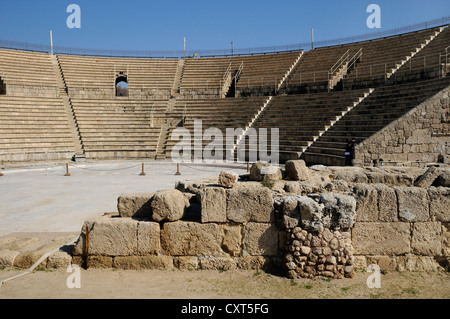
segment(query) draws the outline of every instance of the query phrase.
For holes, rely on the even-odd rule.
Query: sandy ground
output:
[[[293,280],[259,271],[249,271],[235,270],[231,271],[179,270],[148,270],[80,269],[80,288],[68,288],[67,281],[72,274],[65,269],[58,270],[37,270],[32,273],[3,284],[0,288],[0,299],[13,299],[17,298],[32,299],[117,299],[121,298],[132,299],[318,299],[439,299],[450,299],[450,274],[445,272],[424,273],[420,272],[392,272],[381,275],[381,288],[368,288],[366,282],[370,274],[358,271],[353,279],[330,280],[318,278]],[[11,277],[21,271],[10,269],[0,271],[0,278]]]
[[[218,178],[220,171],[225,170],[241,174],[246,172],[246,165],[235,165],[223,167],[217,166],[202,166],[191,164],[184,164],[180,165],[181,176],[175,176],[177,165],[171,162],[160,162],[154,161],[145,163],[145,176],[140,176],[142,162],[132,161],[112,161],[108,162],[71,163],[69,169],[71,177],[65,177],[65,165],[34,167],[10,168],[2,171],[6,176],[0,177],[0,237],[15,232],[79,232],[84,221],[92,217],[102,216],[104,213],[117,212],[117,198],[124,193],[154,192],[163,189],[173,189],[177,181],[207,178]]]
[[[283,299],[335,298],[344,299],[357,298],[372,299],[399,298],[404,299],[415,298],[430,299],[435,298],[450,299],[450,282],[449,273],[442,272],[428,273],[389,273],[381,275],[381,289],[369,289],[366,283],[369,274],[358,272],[353,279],[333,280],[318,279],[312,280],[293,280],[259,271],[209,271],[105,270],[95,269],[81,270],[80,277],[81,288],[68,289],[67,280],[72,274],[65,269],[51,270],[36,269],[32,273],[5,283],[0,288],[0,299],[88,299],[116,299],[120,298],[145,299]],[[3,171],[6,175],[0,178],[0,236],[4,245],[11,245],[10,237],[26,239],[15,242],[20,244],[29,241],[36,246],[24,245],[16,248],[20,250],[37,249],[45,244],[51,246],[60,240],[64,242],[78,233],[84,221],[88,218],[116,211],[117,198],[121,193],[138,192],[149,192],[173,187],[178,180],[206,177],[216,177],[223,168],[182,166],[182,176],[175,176],[176,166],[172,163],[160,163],[154,162],[146,164],[146,176],[139,176],[141,169],[139,162],[111,162],[76,164],[70,167],[71,177],[64,177],[65,168],[60,166],[50,167],[10,169]],[[0,269],[0,281],[23,272],[23,269]],[[41,236],[46,232],[59,232],[62,236]],[[234,169],[235,173],[244,174],[246,170],[243,166]]]

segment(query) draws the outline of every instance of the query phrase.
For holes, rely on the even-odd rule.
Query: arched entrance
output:
[[[125,76],[119,76],[118,78],[117,76],[115,83],[116,93],[116,97],[127,97],[128,95],[128,84],[127,77]]]

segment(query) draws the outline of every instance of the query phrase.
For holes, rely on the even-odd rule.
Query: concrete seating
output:
[[[385,86],[377,89],[368,97],[347,114],[308,148],[308,150],[303,154],[303,158],[310,163],[329,165],[343,165],[345,161],[344,154],[347,141],[354,138],[358,144],[386,126],[386,125],[399,118],[418,105],[450,84],[450,78],[440,78],[418,82]]]
[[[164,112],[167,106],[167,101],[142,101],[125,99],[103,100],[93,100],[73,99],[72,102],[87,158],[99,158],[103,159],[112,158],[154,158],[161,128],[155,119]]]
[[[115,81],[117,76],[126,76],[130,98],[144,99],[153,98],[169,97],[174,81],[178,63],[176,59],[128,59],[89,57],[66,56],[58,56],[69,93],[72,97],[81,98],[104,98],[109,99],[115,96]]]
[[[66,114],[61,100],[54,98],[48,98],[5,96],[0,96],[0,137],[0,162],[8,163],[13,162],[46,161],[64,159],[69,159],[75,154],[73,142]]]
[[[6,94],[11,95],[22,96],[57,97],[57,90],[58,84],[53,69],[51,60],[49,54],[0,49],[0,76],[4,87],[6,84]]]

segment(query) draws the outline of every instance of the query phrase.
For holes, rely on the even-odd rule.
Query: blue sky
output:
[[[49,30],[53,30],[54,45],[82,48],[93,48],[139,50],[183,50],[183,37],[187,37],[187,49],[228,49],[232,40],[236,49],[243,48],[301,43],[310,41],[312,27],[314,28],[315,40],[320,41],[385,30],[426,21],[450,15],[450,1],[446,0],[388,0],[347,0],[321,1],[317,0],[239,1],[234,0],[220,1],[213,0],[151,1],[53,0],[0,0],[0,40],[6,40],[44,44],[49,44]],[[69,29],[65,23],[70,13],[66,12],[67,6],[72,3],[81,6],[81,29]],[[367,6],[373,3],[381,7],[381,29],[372,30],[367,27],[366,21],[370,13],[366,13]]]

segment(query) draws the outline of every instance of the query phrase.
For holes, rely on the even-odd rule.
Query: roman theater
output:
[[[278,46],[255,49],[153,53],[79,49],[0,42],[0,267],[4,270],[65,269],[73,264],[85,269],[158,270],[249,270],[276,273],[291,280],[318,278],[348,280],[371,265],[377,265],[385,272],[449,272],[450,249],[450,18],[444,18],[382,32],[296,46]],[[174,153],[179,154],[180,131],[190,133],[190,139],[184,142],[181,156],[175,160]],[[0,294],[13,280],[3,273]],[[267,149],[261,148],[261,134],[267,130]],[[234,131],[231,144],[224,139],[228,128]],[[223,139],[215,139],[210,129],[223,134]],[[277,153],[277,160],[266,160],[271,151]]]

